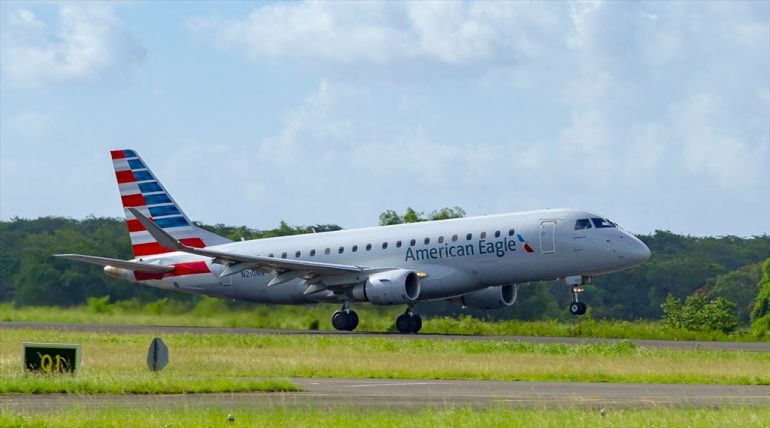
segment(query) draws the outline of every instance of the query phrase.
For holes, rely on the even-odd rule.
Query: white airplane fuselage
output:
[[[648,248],[635,236],[614,226],[576,229],[576,222],[581,219],[604,219],[600,215],[574,209],[554,209],[347,230],[234,242],[208,247],[222,252],[366,267],[405,269],[418,272],[420,277],[419,301],[446,299],[494,286],[579,276],[588,277],[627,269],[646,261],[650,255]],[[218,297],[265,303],[295,304],[343,301],[339,294],[322,292],[307,294],[305,281],[299,278],[268,287],[274,276],[262,271],[247,269],[231,275],[221,276],[224,266],[211,258],[182,252],[171,252],[134,259],[151,264],[189,266],[191,270],[181,270],[182,274],[145,274],[109,267],[104,270],[110,275],[155,287]]]

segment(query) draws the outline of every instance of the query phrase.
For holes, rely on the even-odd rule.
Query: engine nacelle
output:
[[[395,269],[388,271],[374,274],[369,277],[365,283],[356,285],[353,289],[352,293],[355,300],[362,301],[366,301],[376,304],[407,304],[416,301],[420,293],[420,281],[415,271],[400,269]]]
[[[518,283],[512,285],[492,286],[484,289],[475,291],[450,300],[450,302],[466,307],[470,307],[476,309],[488,310],[505,308],[513,305],[516,300],[518,291]]]

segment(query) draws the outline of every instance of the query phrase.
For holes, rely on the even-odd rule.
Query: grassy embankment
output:
[[[512,380],[728,384],[770,384],[770,354],[733,351],[687,351],[664,349],[646,349],[625,341],[608,344],[585,344],[577,345],[520,343],[505,341],[469,341],[451,340],[291,335],[273,336],[218,334],[162,334],[163,339],[170,349],[170,365],[158,375],[150,374],[145,365],[146,352],[154,334],[117,334],[86,332],[60,332],[44,329],[9,329],[2,332],[0,344],[0,393],[21,392],[154,393],[221,391],[290,390],[293,385],[284,381],[261,381],[265,379],[304,377]],[[62,376],[51,379],[19,374],[20,344],[25,341],[80,343],[84,352],[81,372],[77,377]]]
[[[207,298],[202,300],[194,308],[187,308],[175,302],[160,301],[143,305],[132,301],[110,304],[93,302],[89,306],[70,308],[46,307],[16,307],[10,303],[0,304],[0,321],[50,322],[106,324],[161,325],[221,327],[233,327],[326,330],[332,330],[330,318],[337,305],[321,305],[300,307],[256,305],[250,309],[230,310],[224,301]],[[745,331],[729,334],[718,331],[697,332],[666,327],[661,322],[598,320],[583,317],[565,321],[483,321],[466,316],[458,318],[441,317],[424,319],[422,333],[528,336],[624,338],[631,339],[694,340],[719,341],[752,341],[756,339]],[[379,307],[362,304],[355,307],[361,319],[357,331],[395,331],[394,320],[404,309],[400,307]]]
[[[71,409],[67,411],[29,415],[21,415],[10,412],[0,414],[0,426],[37,427],[142,427],[151,426],[174,427],[262,426],[279,427],[335,427],[346,426],[369,427],[389,427],[438,426],[467,427],[489,426],[500,427],[561,427],[566,426],[639,427],[721,427],[764,428],[770,418],[770,408],[673,409],[617,410],[610,409],[606,416],[601,416],[598,411],[583,409],[539,410],[525,409],[493,408],[482,409],[462,408],[427,409],[417,412],[406,412],[395,410],[306,409],[234,410],[186,408],[174,410],[152,411],[145,409]],[[229,412],[234,416],[234,422],[227,422]]]

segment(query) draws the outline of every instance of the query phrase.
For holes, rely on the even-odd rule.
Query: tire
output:
[[[359,323],[359,318],[356,312],[351,310],[347,313],[349,323],[348,324],[346,330],[351,331],[355,330],[357,327]]]
[[[417,333],[421,330],[422,325],[422,321],[420,316],[416,314],[415,313],[412,317],[412,328],[411,332],[416,334]]]
[[[403,314],[398,316],[396,320],[396,327],[399,332],[404,334],[413,333],[413,318],[407,314]]]
[[[348,329],[348,325],[350,325],[351,318],[348,314],[343,311],[338,310],[333,313],[332,318],[332,324],[335,329],[340,331],[344,331]]]
[[[580,315],[581,313],[580,311],[583,305],[579,302],[574,302],[570,304],[569,309],[570,313],[573,315]]]
[[[587,309],[587,305],[586,304],[582,302],[578,302],[580,306],[580,310],[578,314],[578,315],[582,315],[586,313]]]

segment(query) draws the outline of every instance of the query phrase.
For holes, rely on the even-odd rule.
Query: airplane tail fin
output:
[[[161,246],[127,208],[134,208],[153,221],[157,225],[183,244],[192,247],[199,248],[226,243],[231,241],[223,237],[195,226],[184,213],[160,182],[134,150],[112,150],[111,155],[123,205],[134,256],[139,257],[175,251]]]

